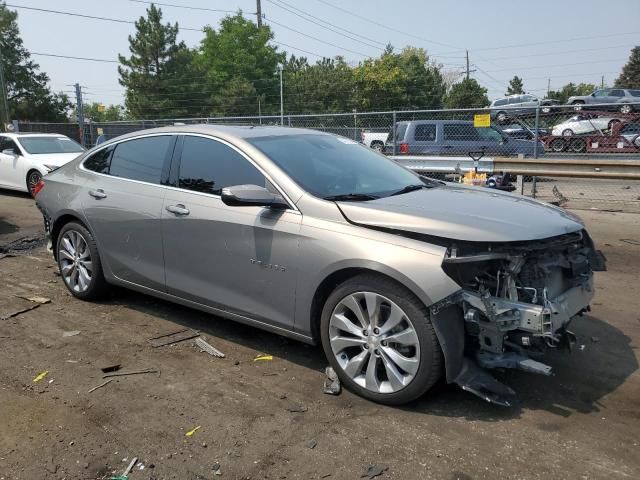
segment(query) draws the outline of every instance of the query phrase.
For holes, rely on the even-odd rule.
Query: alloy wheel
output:
[[[34,187],[38,184],[42,178],[42,175],[37,171],[32,171],[29,175],[27,179],[27,185],[29,193],[33,196]]]
[[[394,393],[409,385],[418,371],[420,363],[420,348],[418,336],[414,327],[406,313],[396,304],[384,296],[371,292],[357,292],[348,295],[339,302],[333,310],[329,324],[329,340],[333,354],[344,373],[360,386],[370,391],[378,393]]]
[[[86,291],[89,287],[92,279],[93,267],[90,250],[87,242],[83,235],[74,230],[69,230],[64,233],[59,245],[58,255],[61,274],[65,282],[73,291],[81,293]]]

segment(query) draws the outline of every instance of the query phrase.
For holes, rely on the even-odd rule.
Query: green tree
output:
[[[631,51],[629,59],[623,68],[621,73],[615,83],[616,86],[624,88],[634,88],[632,89],[640,88],[640,46],[636,46]]]
[[[588,95],[596,90],[596,86],[592,84],[588,84],[584,83],[576,84],[570,82],[557,91],[549,91],[548,98],[559,100],[561,104],[566,104],[569,97],[573,96],[577,96]]]
[[[94,122],[104,122],[124,120],[125,117],[123,107],[119,105],[112,105],[106,106],[98,102],[94,102],[92,103],[88,103],[84,105],[84,116],[86,120],[90,120]],[[77,116],[77,112],[74,107],[71,117],[75,119]]]
[[[350,111],[354,106],[354,80],[352,68],[340,56],[333,59],[324,58],[312,65],[308,64],[307,59],[291,56],[283,66],[285,105],[288,113],[330,113]]]
[[[402,109],[441,108],[446,89],[445,83],[438,66],[430,62],[426,50],[413,47],[407,47],[397,54],[389,44],[379,58],[366,60],[354,69],[356,89],[356,96],[359,110],[381,110]]]
[[[17,22],[17,13],[7,8],[4,2],[0,2],[0,55],[4,72],[8,103],[8,115],[9,119],[36,121],[67,121],[67,112],[71,105],[67,96],[61,93],[52,93],[48,87],[49,77],[44,73],[39,71],[39,65],[32,60],[29,52],[23,45]],[[4,108],[0,102],[0,112]]]
[[[193,75],[192,67],[193,52],[189,50],[183,42],[177,42],[178,24],[162,24],[162,11],[153,4],[146,11],[147,15],[135,22],[136,32],[134,36],[129,36],[129,49],[131,55],[127,58],[119,54],[119,83],[126,88],[125,97],[125,106],[131,117],[135,118],[156,117],[183,117],[194,113],[194,106],[199,107],[200,103],[196,97],[199,84]]]
[[[512,95],[521,94],[525,93],[524,90],[523,80],[516,75],[510,80],[506,95]]]
[[[236,15],[224,17],[217,32],[212,26],[205,27],[205,36],[196,55],[194,63],[199,74],[204,76],[203,86],[211,112],[227,111],[231,101],[236,115],[255,115],[258,111],[258,95],[267,102],[265,108],[274,111],[279,103],[279,85],[277,71],[278,64],[285,61],[286,55],[268,42],[273,39],[273,33],[268,26],[259,27],[253,22],[243,17],[241,11]],[[222,92],[238,95],[234,100],[227,98],[221,105]]]
[[[447,108],[477,108],[489,105],[489,100],[487,96],[487,89],[483,87],[473,78],[465,78],[465,79],[453,85],[447,95],[444,102]]]

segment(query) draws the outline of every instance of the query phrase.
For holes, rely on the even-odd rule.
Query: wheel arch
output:
[[[309,306],[309,325],[311,337],[314,344],[320,343],[320,321],[325,302],[338,285],[349,279],[362,274],[370,274],[385,278],[394,282],[400,286],[407,289],[421,302],[427,307],[433,303],[429,297],[414,284],[415,283],[402,274],[384,265],[373,262],[366,262],[348,266],[343,265],[326,274],[316,287]]]
[[[56,246],[59,234],[63,226],[71,222],[76,222],[80,224],[85,228],[91,232],[87,222],[84,221],[79,215],[74,212],[65,212],[58,216],[52,223],[51,228],[50,234],[54,257],[57,262],[57,251]]]

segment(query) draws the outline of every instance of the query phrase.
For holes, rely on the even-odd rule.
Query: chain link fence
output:
[[[257,126],[280,125],[312,129],[343,136],[386,154],[399,157],[499,157],[540,158],[551,162],[555,159],[599,159],[640,160],[640,103],[587,104],[568,105],[542,104],[535,107],[509,104],[480,109],[426,110],[383,112],[355,112],[328,114],[240,117],[219,117],[128,121],[100,123],[16,123],[20,132],[53,132],[65,134],[89,147],[131,132],[168,125],[215,124]],[[640,181],[606,179],[526,177],[522,190],[524,194],[573,208],[591,208],[618,211],[640,212]],[[462,174],[425,171],[425,175],[459,181]],[[495,172],[503,183],[516,181],[506,172]],[[489,172],[486,180],[493,178]]]

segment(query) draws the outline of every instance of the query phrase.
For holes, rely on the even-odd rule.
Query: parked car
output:
[[[557,136],[567,136],[587,134],[611,129],[616,122],[620,122],[620,119],[612,117],[604,117],[592,115],[584,113],[573,116],[567,120],[554,126],[552,129],[552,135]]]
[[[0,188],[7,188],[32,193],[34,187],[44,175],[72,160],[85,150],[82,146],[64,135],[54,134],[28,133],[0,133]]]
[[[470,121],[448,120],[415,120],[417,121],[398,122],[396,129],[396,154],[425,155],[467,155],[471,152],[483,151],[488,155],[499,155],[506,156],[515,155],[534,156],[535,142],[531,141],[510,138],[495,127],[478,128]],[[392,153],[394,149],[393,142],[388,142],[385,147],[385,153]],[[544,155],[544,145],[538,141],[537,151],[538,155]]]
[[[632,144],[640,148],[640,123],[629,123],[622,126],[620,131],[620,135],[630,142]]]
[[[363,130],[361,134],[361,140],[364,145],[373,149],[379,152],[383,152],[384,148],[389,136],[389,132],[375,132]]]
[[[510,124],[503,126],[499,128],[502,133],[506,134],[510,138],[526,140],[531,140],[535,139],[536,133],[536,127],[527,127],[517,123],[515,124]],[[546,128],[537,128],[538,138],[545,136],[549,134],[549,130]]]
[[[491,118],[496,120],[501,123],[505,122],[510,118],[518,115],[535,113],[536,107],[540,106],[543,113],[549,113],[554,105],[560,104],[559,101],[552,99],[541,99],[529,94],[522,94],[520,95],[512,95],[500,98],[493,101],[490,106],[490,110]]]
[[[597,90],[590,95],[580,96],[573,96],[568,99],[567,103],[574,106],[577,111],[590,105],[615,104],[609,107],[626,114],[636,110],[640,110],[640,89],[607,88]]]
[[[490,189],[427,180],[353,140],[307,129],[202,125],[162,128],[125,135],[95,148],[45,177],[38,185],[36,194],[63,282],[73,296],[87,301],[101,297],[112,283],[310,343],[320,343],[344,386],[365,397],[386,404],[401,404],[419,397],[445,375],[447,380],[498,404],[509,405],[513,391],[493,378],[486,369],[512,367],[548,375],[551,368],[527,356],[571,341],[568,323],[577,326],[592,297],[593,244],[579,218],[564,210],[538,201]]]

